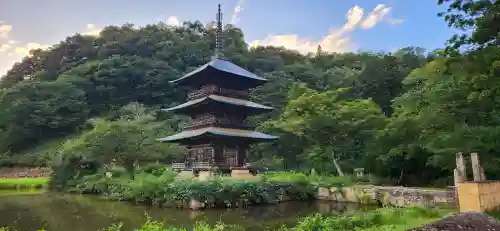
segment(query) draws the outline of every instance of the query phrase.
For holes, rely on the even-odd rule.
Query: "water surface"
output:
[[[130,231],[141,226],[146,219],[146,214],[153,219],[161,221],[168,226],[189,228],[198,221],[205,221],[211,224],[221,221],[228,224],[235,224],[243,227],[247,230],[262,230],[278,228],[284,225],[290,226],[296,222],[297,218],[317,213],[330,214],[350,213],[369,210],[374,208],[355,204],[345,204],[329,202],[288,202],[275,205],[253,206],[242,209],[209,209],[201,211],[194,211],[186,209],[158,208],[151,206],[134,205],[126,202],[117,202],[107,201],[93,197],[56,194],[52,193],[45,193],[37,195],[18,195],[0,196],[0,226],[10,226],[22,230],[35,230],[39,228],[44,228],[50,231],[95,231],[105,228],[114,223],[123,222],[125,231]]]

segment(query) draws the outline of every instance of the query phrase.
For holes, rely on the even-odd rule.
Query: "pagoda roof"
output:
[[[231,137],[247,138],[263,140],[270,140],[277,139],[278,137],[255,131],[228,128],[212,127],[203,128],[183,131],[179,133],[163,138],[157,139],[158,141],[165,142],[170,142],[177,141],[185,139],[197,137],[205,135],[213,135]]]
[[[173,107],[165,109],[161,109],[164,111],[172,111],[185,108],[192,106],[197,105],[210,100],[222,103],[238,106],[248,107],[257,109],[266,110],[272,110],[273,108],[256,103],[246,100],[216,95],[211,95],[197,99],[195,99]]]
[[[238,77],[242,77],[252,81],[262,82],[266,82],[267,79],[258,76],[228,61],[219,59],[215,59],[200,67],[193,71],[188,73],[182,77],[169,82],[172,83],[176,83],[180,84],[191,78],[203,73],[206,70],[213,69],[227,73]]]

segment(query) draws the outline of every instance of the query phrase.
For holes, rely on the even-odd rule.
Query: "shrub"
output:
[[[312,199],[314,192],[314,187],[305,180],[299,177],[294,177],[287,179],[278,179],[257,178],[254,180],[235,180],[229,177],[214,177],[207,181],[201,181],[194,179],[176,179],[177,173],[168,169],[162,168],[154,170],[149,173],[143,171],[136,173],[133,179],[126,177],[107,177],[103,174],[98,174],[86,176],[77,181],[68,191],[73,192],[95,194],[104,196],[110,199],[132,201],[141,203],[154,204],[162,206],[182,206],[187,204],[191,199],[195,199],[209,206],[237,206],[245,204],[275,203],[283,196],[287,196],[291,199],[301,200]]]

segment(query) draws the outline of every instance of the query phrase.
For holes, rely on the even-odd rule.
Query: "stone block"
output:
[[[328,188],[322,187],[318,187],[317,192],[317,198],[320,199],[328,200],[330,196],[330,190]]]
[[[202,181],[206,181],[213,177],[213,172],[211,171],[200,171],[198,174],[198,180]]]
[[[232,170],[231,171],[231,177],[235,179],[242,180],[246,180],[253,179],[256,177],[250,173],[249,169],[234,169]]]
[[[177,176],[178,179],[191,179],[195,178],[195,176],[193,172],[194,171],[190,171],[186,170],[185,171],[181,171]]]

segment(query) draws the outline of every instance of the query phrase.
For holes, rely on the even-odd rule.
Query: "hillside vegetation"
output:
[[[321,173],[335,173],[334,159],[346,173],[360,167],[393,183],[409,185],[446,185],[452,182],[455,152],[480,152],[483,167],[490,179],[500,175],[497,167],[500,159],[496,153],[499,148],[500,122],[500,55],[497,18],[481,16],[498,13],[498,0],[464,4],[461,0],[441,1],[454,3],[444,15],[450,26],[469,29],[473,34],[451,38],[446,49],[430,53],[419,47],[407,47],[394,52],[327,53],[318,48],[318,52],[305,55],[284,48],[270,47],[247,48],[242,30],[227,24],[224,31],[224,52],[227,59],[269,80],[267,84],[252,91],[253,100],[277,108],[270,113],[252,118],[258,129],[281,137],[277,142],[253,146],[250,159],[257,165],[261,164],[273,169],[315,170]],[[91,171],[106,169],[114,162],[133,172],[136,166],[152,162],[168,163],[182,157],[182,149],[174,145],[158,144],[155,139],[175,132],[186,118],[161,112],[160,108],[176,105],[184,100],[186,89],[175,88],[167,82],[209,61],[213,53],[215,30],[198,22],[186,22],[180,27],[172,27],[162,24],[148,25],[140,28],[129,24],[106,27],[98,37],[78,35],[68,37],[48,50],[33,50],[30,56],[15,64],[0,81],[0,163],[5,166],[20,165],[29,166],[50,165],[55,171],[72,169],[68,177]]]

